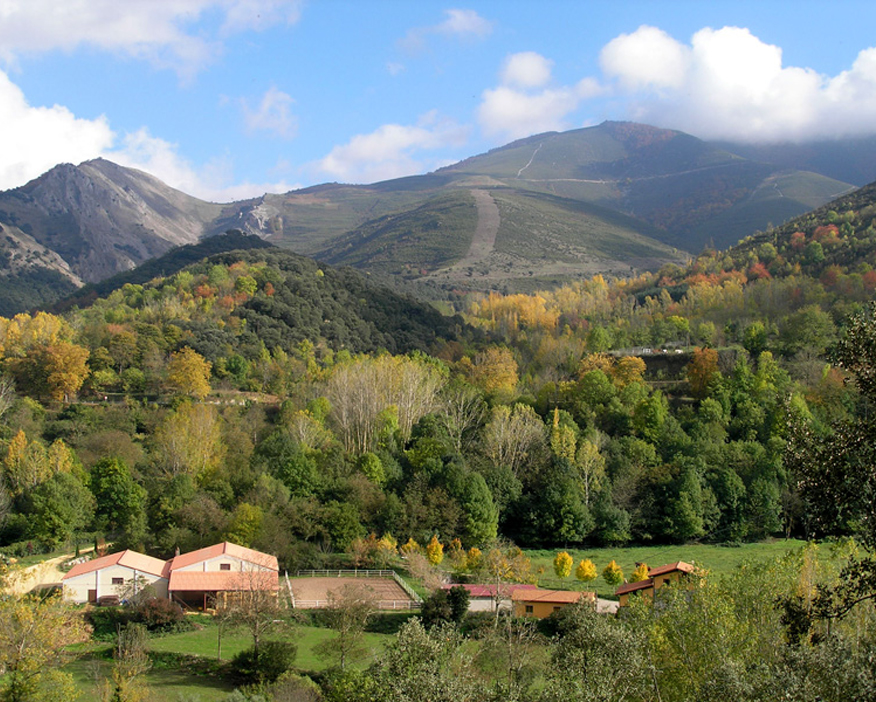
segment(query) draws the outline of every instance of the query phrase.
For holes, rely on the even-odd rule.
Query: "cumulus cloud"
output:
[[[246,99],[241,99],[241,105],[247,130],[252,132],[257,131],[265,131],[274,133],[283,138],[290,138],[295,136],[297,129],[297,120],[291,111],[291,107],[295,100],[289,95],[273,86],[265,92],[257,106],[252,107]]]
[[[112,145],[115,136],[104,116],[91,120],[78,118],[65,107],[57,105],[50,107],[36,107],[29,105],[22,91],[8,77],[6,73],[0,71],[0,142],[0,189],[8,189],[20,185],[62,162],[77,163],[98,156]]]
[[[339,181],[351,183],[367,183],[421,173],[438,166],[423,157],[421,153],[464,144],[468,135],[468,130],[449,120],[442,119],[433,111],[420,118],[416,125],[385,124],[369,134],[357,135],[345,144],[335,147],[329,154],[314,165],[315,169]]]
[[[542,87],[550,81],[553,62],[537,53],[532,51],[513,54],[506,59],[502,74],[502,82],[506,85],[514,85],[524,88],[535,88]]]
[[[221,50],[221,39],[233,33],[263,29],[279,22],[294,23],[299,19],[301,0],[175,0],[171,2],[151,0],[64,0],[13,0],[0,6],[0,58],[12,65],[19,54],[61,49],[69,51],[83,45],[123,53],[149,62],[160,68],[172,68],[185,78],[189,78],[215,58]],[[211,32],[201,25],[196,33],[190,25],[212,12],[220,13],[222,23]]]
[[[522,52],[510,56],[505,60],[501,74],[501,85],[484,91],[478,111],[478,121],[485,133],[491,136],[514,139],[545,131],[559,131],[570,128],[569,116],[578,108],[582,101],[600,94],[603,90],[595,79],[587,77],[574,86],[550,87],[552,61],[534,52]]]
[[[78,163],[99,157],[104,157],[122,165],[146,171],[171,186],[191,195],[216,202],[222,202],[260,195],[266,192],[285,192],[295,187],[282,180],[271,183],[233,183],[232,163],[222,158],[197,167],[180,156],[176,145],[152,135],[146,127],[120,136],[113,130],[106,116],[90,119],[78,118],[65,106],[38,107],[30,105],[19,87],[10,80],[6,73],[0,71],[0,155],[0,190],[15,188],[39,176],[60,163]]]
[[[398,44],[405,50],[414,53],[421,51],[426,47],[429,37],[436,35],[470,40],[484,38],[492,32],[493,24],[479,15],[476,11],[463,9],[445,10],[445,17],[444,21],[432,26],[412,28]]]
[[[731,27],[701,29],[686,46],[655,27],[643,26],[631,34],[619,36],[604,47],[599,58],[603,71],[629,99],[629,116],[637,120],[683,130],[704,138],[767,142],[876,134],[876,47],[862,51],[850,69],[832,78],[808,68],[783,65],[781,48],[762,41],[745,28]]]

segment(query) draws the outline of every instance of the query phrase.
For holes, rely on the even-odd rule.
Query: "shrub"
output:
[[[146,625],[148,631],[165,631],[178,628],[185,619],[183,611],[179,605],[167,599],[159,598],[151,598],[142,602],[135,608],[134,613],[136,620]]]
[[[271,683],[275,681],[291,667],[297,652],[297,647],[293,643],[281,641],[263,641],[257,649],[253,646],[239,653],[232,661],[231,668],[244,682],[265,683]]]

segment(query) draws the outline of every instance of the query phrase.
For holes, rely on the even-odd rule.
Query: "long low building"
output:
[[[514,606],[514,617],[534,617],[542,619],[547,617],[566,606],[582,601],[596,603],[596,592],[578,591],[552,590],[537,588],[515,590],[511,596]]]
[[[168,562],[129,549],[76,564],[62,579],[65,598],[76,603],[97,602],[102,598],[115,597],[122,599],[135,593],[141,588],[147,586],[153,588],[157,597],[168,598]]]
[[[276,557],[228,542],[215,545],[177,556],[165,561],[130,550],[122,551],[75,565],[62,579],[65,598],[76,603],[97,602],[102,598],[114,597],[122,600],[137,593],[138,589],[147,586],[153,587],[156,597],[171,599],[186,608],[204,609],[228,597],[231,593],[264,592],[276,596],[279,588],[279,571]]]

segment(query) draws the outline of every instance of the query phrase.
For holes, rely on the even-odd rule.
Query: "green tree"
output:
[[[619,586],[623,581],[623,572],[620,566],[617,564],[615,560],[611,560],[602,571],[603,578],[610,586]]]
[[[103,458],[92,467],[90,485],[96,502],[95,519],[100,528],[105,529],[112,533],[122,533],[129,544],[136,544],[144,537],[146,528],[146,490],[135,482],[127,465],[120,458]]]
[[[73,475],[61,472],[57,474],[34,489],[29,495],[30,509],[30,526],[32,535],[48,549],[53,549],[68,543],[77,531],[84,529],[93,519],[95,501],[90,491]]]

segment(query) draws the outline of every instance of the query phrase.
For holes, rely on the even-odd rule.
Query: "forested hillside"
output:
[[[866,190],[782,228],[760,235],[725,253],[706,252],[687,269],[672,267],[632,280],[593,279],[536,295],[491,295],[469,300],[463,312],[470,325],[367,283],[361,276],[274,249],[226,252],[146,283],[127,283],[85,308],[58,316],[40,313],[0,321],[4,368],[3,485],[7,497],[0,538],[12,550],[58,545],[78,533],[102,532],[162,556],[227,537],[278,553],[288,567],[316,565],[370,533],[423,542],[435,534],[475,547],[499,533],[527,545],[655,543],[703,539],[721,542],[813,533],[807,510],[783,459],[791,427],[804,422],[820,433],[859,412],[859,395],[825,356],[853,312],[867,303],[876,284],[871,190]],[[118,517],[112,496],[102,493],[103,470],[116,475],[130,510]],[[61,523],[49,516],[60,511],[70,516]]]

